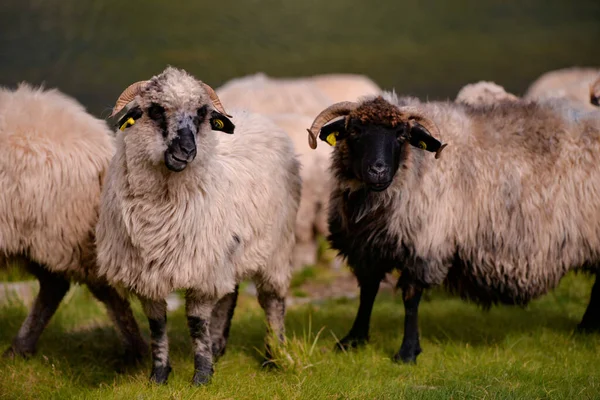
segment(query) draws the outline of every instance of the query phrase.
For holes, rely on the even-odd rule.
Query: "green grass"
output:
[[[213,380],[206,388],[192,388],[189,384],[193,371],[191,349],[183,308],[169,314],[169,331],[173,369],[168,385],[160,387],[148,384],[149,360],[139,369],[117,374],[120,345],[102,307],[81,287],[73,288],[40,340],[38,354],[30,360],[0,360],[0,398],[17,399],[77,398],[82,399],[122,398],[126,399],[257,398],[265,399],[410,398],[500,398],[550,398],[591,399],[600,397],[600,335],[579,336],[572,333],[588,302],[592,281],[588,276],[572,274],[566,277],[556,291],[534,302],[526,309],[511,307],[496,307],[488,312],[437,291],[432,292],[421,305],[420,320],[423,351],[416,366],[396,365],[389,360],[401,343],[403,312],[400,298],[381,292],[374,309],[370,344],[361,350],[344,354],[332,351],[336,338],[341,338],[351,325],[357,306],[356,300],[332,300],[322,304],[290,307],[286,318],[288,343],[277,351],[279,369],[263,370],[259,365],[265,323],[262,313],[254,299],[242,293],[234,318],[227,354],[218,362]],[[0,347],[6,348],[27,313],[22,304],[12,304],[0,309]],[[147,325],[135,301],[135,313],[147,334]]]
[[[35,277],[26,271],[22,266],[17,263],[12,263],[5,266],[0,265],[0,282],[14,282],[30,280],[35,280]]]

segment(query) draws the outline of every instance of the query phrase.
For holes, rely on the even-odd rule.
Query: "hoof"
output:
[[[170,365],[168,364],[164,366],[153,367],[150,378],[151,381],[158,384],[166,384],[167,382],[168,377],[172,369]]]
[[[271,357],[269,357],[265,356],[261,362],[261,368],[262,368],[266,370],[275,370],[280,369],[280,367],[275,360]]]
[[[368,337],[358,337],[346,336],[339,342],[335,346],[335,350],[340,351],[345,351],[353,349],[364,346],[368,343]]]
[[[598,323],[591,323],[583,322],[579,324],[578,325],[576,329],[576,333],[583,334],[587,334],[600,333],[600,322]]]
[[[226,340],[221,338],[222,339],[216,339],[212,342],[212,346],[211,350],[212,350],[213,359],[216,360],[224,355],[226,350]]]
[[[148,348],[138,348],[134,349],[130,348],[126,349],[123,358],[123,364],[126,366],[137,366],[141,364],[144,360],[148,354]]]
[[[192,385],[197,386],[204,385],[209,383],[213,374],[213,372],[212,371],[208,373],[204,372],[196,371],[193,377],[192,381]]]
[[[393,356],[392,360],[397,363],[410,364],[416,364],[417,357],[422,351],[420,347],[415,347],[413,348],[401,348],[399,352]]]
[[[7,349],[2,355],[3,358],[8,359],[15,360],[13,359],[20,358],[27,359],[34,355],[35,351],[33,350],[28,350],[20,349],[18,348],[13,345]]]

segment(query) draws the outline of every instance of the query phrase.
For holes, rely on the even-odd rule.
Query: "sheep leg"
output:
[[[220,357],[225,353],[227,343],[232,319],[237,301],[238,295],[239,285],[236,285],[234,292],[226,295],[217,303],[212,312],[210,326],[210,333],[212,345],[212,353],[215,360]]]
[[[267,321],[267,335],[265,341],[265,358],[263,364],[263,366],[273,365],[271,363],[273,356],[271,344],[271,340],[275,339],[280,343],[285,342],[285,298],[273,290],[263,283],[264,284],[257,285],[258,297],[258,301],[265,313]]]
[[[166,383],[169,375],[172,369],[169,360],[169,346],[167,332],[167,304],[165,300],[156,301],[145,298],[140,298],[144,312],[148,319],[151,336],[152,362],[153,361],[150,380],[156,383],[161,384]]]
[[[40,288],[31,310],[27,317],[21,326],[17,335],[13,340],[11,347],[5,351],[4,357],[13,358],[17,355],[23,357],[28,357],[35,353],[37,341],[69,289],[70,285],[69,281],[62,276],[49,271],[41,265],[30,263],[28,270],[36,276],[39,282]]]
[[[366,344],[369,339],[370,320],[373,306],[380,284],[382,277],[378,275],[373,276],[363,275],[357,275],[358,282],[360,287],[360,301],[358,311],[352,327],[350,331],[340,342],[336,344],[336,349],[341,350],[346,350]]]
[[[404,337],[400,349],[393,359],[397,362],[401,361],[405,363],[416,363],[416,358],[422,352],[420,345],[418,327],[418,309],[423,290],[412,284],[402,284],[402,291],[405,314],[404,325]]]
[[[114,288],[105,283],[88,283],[88,287],[94,296],[101,302],[105,304],[109,316],[118,330],[124,344],[125,352],[125,360],[126,364],[136,364],[140,362],[148,352],[148,347],[141,335],[140,330],[131,309],[129,301],[120,296]]]
[[[192,340],[194,355],[194,374],[192,382],[195,385],[200,385],[208,383],[214,372],[213,365],[213,358],[210,329],[211,315],[216,302],[202,296],[195,292],[190,290],[186,296],[186,310],[188,326]]]
[[[600,332],[600,272],[596,273],[596,277],[594,285],[592,289],[590,301],[582,319],[582,320],[578,326],[578,331],[583,332]]]

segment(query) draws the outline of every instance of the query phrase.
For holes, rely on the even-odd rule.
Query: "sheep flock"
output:
[[[423,291],[439,286],[462,298],[488,308],[496,304],[525,305],[555,288],[568,271],[582,271],[596,276],[587,308],[576,330],[600,334],[600,170],[597,159],[600,148],[600,69],[572,67],[544,73],[519,96],[493,81],[465,83],[453,100],[424,100],[404,94],[397,88],[381,88],[373,79],[361,74],[327,74],[304,77],[273,77],[262,72],[233,78],[216,88],[181,69],[169,66],[154,76],[142,76],[115,97],[111,116],[105,121],[90,115],[80,103],[57,90],[21,84],[15,89],[0,88],[0,268],[16,262],[39,280],[39,293],[4,357],[29,357],[35,353],[40,336],[73,283],[84,284],[105,307],[118,332],[128,363],[146,362],[151,355],[151,382],[166,383],[171,371],[167,322],[167,297],[178,289],[185,292],[186,317],[192,343],[195,385],[207,384],[214,372],[214,364],[225,352],[240,285],[245,280],[252,280],[267,322],[263,364],[272,362],[274,345],[285,342],[286,301],[293,273],[308,266],[336,268],[343,262],[355,276],[361,296],[354,323],[335,348],[346,351],[369,342],[371,312],[382,281],[397,272],[405,312],[402,344],[392,360],[414,364],[421,352],[418,313]],[[150,331],[150,351],[129,304],[133,296],[140,300]],[[337,255],[334,263],[320,258],[319,243],[324,239]]]

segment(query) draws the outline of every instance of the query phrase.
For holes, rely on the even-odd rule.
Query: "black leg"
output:
[[[212,353],[215,360],[220,357],[225,353],[228,338],[232,319],[237,301],[239,286],[236,285],[234,292],[225,296],[217,303],[212,312],[210,326],[210,333],[212,345]]]
[[[106,306],[108,314],[118,330],[123,341],[125,350],[125,364],[136,364],[143,360],[148,352],[148,347],[141,335],[139,327],[132,312],[129,301],[121,297],[114,288],[105,283],[88,283],[88,287],[94,296]]]
[[[186,298],[186,309],[188,326],[192,340],[194,355],[194,374],[192,382],[195,385],[200,385],[208,383],[213,374],[213,362],[210,329],[210,324],[211,316],[215,303],[214,301],[205,298],[192,291],[188,291]]]
[[[351,348],[355,348],[368,342],[369,338],[370,321],[373,305],[380,286],[380,282],[382,278],[380,275],[357,277],[360,288],[360,301],[359,308],[352,327],[350,331],[336,346],[337,349],[342,349],[346,350]]]
[[[70,285],[69,281],[61,275],[50,272],[42,266],[35,264],[30,264],[29,269],[39,280],[40,289],[29,314],[23,323],[17,335],[13,340],[11,347],[5,351],[4,356],[11,358],[17,355],[23,357],[27,357],[35,353],[37,341],[48,323],[56,311],[60,303],[69,289]]]
[[[167,305],[165,300],[157,301],[148,299],[140,298],[145,313],[148,319],[151,336],[152,360],[152,368],[150,380],[160,384],[166,383],[171,370],[169,359],[169,346],[167,332]]]
[[[405,363],[416,363],[416,358],[422,351],[420,347],[418,325],[418,310],[419,304],[422,294],[422,289],[410,284],[402,284],[402,291],[405,314],[404,325],[404,335],[402,344],[400,350],[394,357],[395,362],[401,361]]]
[[[265,359],[262,366],[270,366],[272,358],[272,351],[270,343],[273,339],[282,344],[285,340],[285,298],[279,295],[273,290],[263,283],[257,285],[258,297],[258,302],[265,312],[268,328],[267,335],[265,341]]]
[[[595,283],[594,283],[591,294],[590,301],[582,319],[582,320],[578,326],[578,331],[583,333],[592,332],[600,332],[600,271],[596,275]]]

